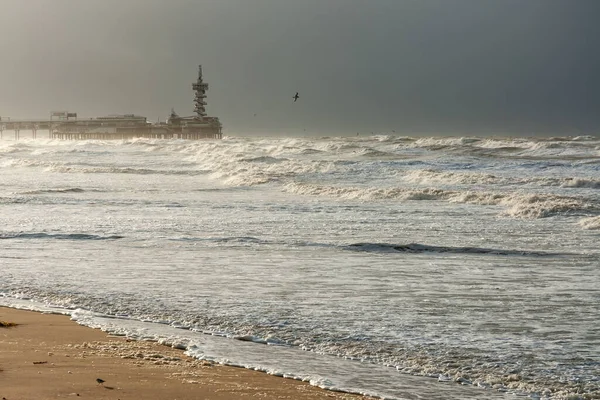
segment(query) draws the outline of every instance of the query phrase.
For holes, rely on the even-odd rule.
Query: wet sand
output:
[[[125,338],[111,336],[102,331],[81,326],[66,316],[33,312],[0,307],[0,320],[19,324],[14,327],[0,327],[0,400],[29,400],[69,398],[131,400],[147,399],[196,400],[272,399],[325,400],[366,400],[366,397],[323,390],[299,381],[272,376],[264,373],[196,360],[186,356],[183,351],[152,342],[129,340]],[[98,377],[105,382],[97,383]]]

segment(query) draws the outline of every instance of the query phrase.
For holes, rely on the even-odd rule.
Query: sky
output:
[[[225,134],[309,134],[324,135],[390,133],[409,135],[600,135],[600,0],[2,0],[0,6],[0,117],[45,118],[51,111],[68,110],[84,117],[136,113],[153,121],[166,119],[172,107],[181,115],[193,115],[192,82],[196,80],[198,64],[203,66],[205,81],[209,83],[207,114],[221,118]],[[296,103],[292,98],[297,91],[300,97]]]

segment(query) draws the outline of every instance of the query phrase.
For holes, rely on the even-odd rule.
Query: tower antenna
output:
[[[208,83],[203,82],[202,75],[202,67],[203,66],[199,65],[198,80],[194,83],[193,83],[192,87],[195,92],[195,97],[194,101],[195,105],[194,111],[197,115],[196,119],[203,120],[206,116],[206,92],[208,89]]]

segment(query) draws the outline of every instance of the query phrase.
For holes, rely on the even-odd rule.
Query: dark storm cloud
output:
[[[49,109],[70,109],[86,116],[134,112],[151,118],[166,117],[172,105],[182,114],[191,114],[193,94],[190,87],[196,73],[196,65],[202,62],[209,85],[209,113],[220,116],[228,133],[309,133],[328,134],[391,131],[406,133],[499,134],[570,134],[597,133],[600,129],[600,30],[595,20],[600,13],[600,2],[593,0],[278,0],[26,0],[4,0],[0,16],[0,115],[31,117],[47,115]],[[299,90],[300,100],[293,104],[292,95]]]

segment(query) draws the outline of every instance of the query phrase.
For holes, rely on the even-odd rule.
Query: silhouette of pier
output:
[[[145,117],[132,114],[115,115],[92,118],[78,118],[77,113],[65,111],[55,111],[50,113],[50,117],[45,119],[14,119],[0,116],[0,138],[4,138],[8,132],[13,132],[15,140],[19,139],[22,131],[31,131],[33,139],[38,137],[38,131],[48,131],[49,139],[76,140],[103,140],[140,138],[161,139],[186,139],[190,140],[209,139],[222,139],[222,126],[218,118],[207,116],[205,108],[206,104],[206,93],[209,84],[203,82],[202,75],[202,69],[200,65],[197,80],[192,86],[195,93],[194,103],[196,115],[188,117],[180,117],[173,109],[166,122],[151,123]]]

